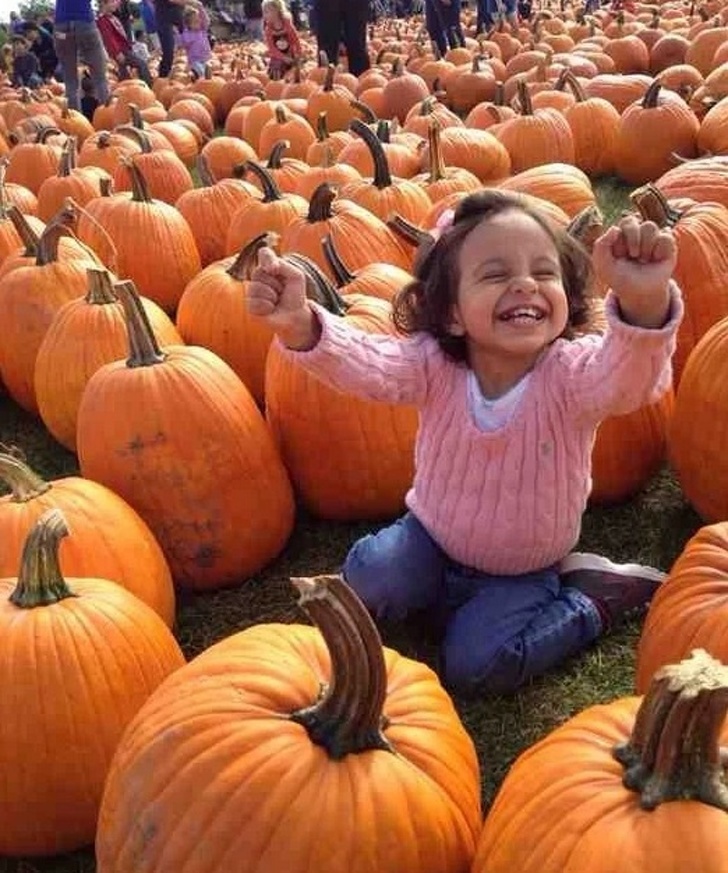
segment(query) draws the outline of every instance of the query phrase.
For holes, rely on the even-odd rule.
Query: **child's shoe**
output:
[[[644,613],[657,590],[667,575],[654,568],[636,564],[617,564],[600,555],[575,552],[566,556],[559,566],[559,574],[563,586],[577,589],[592,600],[599,611],[606,632],[630,616]]]

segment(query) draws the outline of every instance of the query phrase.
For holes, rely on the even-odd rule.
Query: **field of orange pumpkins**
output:
[[[367,36],[372,67],[358,78],[316,53],[315,37],[302,33],[306,59],[282,80],[268,77],[262,43],[218,42],[204,78],[193,81],[180,54],[168,79],[114,81],[111,99],[89,120],[65,104],[62,84],[31,90],[0,87],[0,873],[728,873],[728,804],[724,744],[728,739],[728,434],[728,5],[671,1],[596,8],[542,2],[528,22],[476,34],[474,8],[463,10],[464,44],[441,56],[432,49],[421,17],[373,22]],[[484,186],[518,192],[589,248],[601,231],[627,209],[674,231],[685,316],[677,336],[673,386],[657,403],[601,424],[593,450],[593,488],[580,546],[622,561],[642,561],[670,572],[646,615],[510,698],[462,699],[448,695],[437,678],[435,647],[410,627],[377,629],[337,573],[351,543],[402,513],[414,466],[415,409],[343,396],[290,363],[265,323],[246,312],[245,289],[264,244],[304,270],[309,295],[336,316],[375,334],[393,332],[391,300],[410,279],[416,251],[445,210]],[[604,288],[594,287],[590,331],[601,331]]]

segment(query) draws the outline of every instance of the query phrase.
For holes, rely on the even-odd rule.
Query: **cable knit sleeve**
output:
[[[611,415],[625,414],[658,399],[670,385],[672,380],[671,360],[675,347],[676,333],[683,316],[683,303],[679,287],[672,281],[671,291],[670,316],[665,326],[659,329],[647,329],[627,324],[620,316],[617,298],[610,293],[604,301],[608,327],[603,335],[591,335],[565,344],[556,358],[562,368],[567,399],[576,414],[582,416],[588,421],[598,422]]]
[[[366,332],[346,323],[344,318],[330,314],[324,308],[311,303],[321,324],[322,333],[315,347],[307,351],[296,351],[286,348],[278,339],[274,340],[281,353],[335,389],[370,400],[401,404],[423,405],[427,391],[427,359],[436,341],[425,335],[408,338]]]

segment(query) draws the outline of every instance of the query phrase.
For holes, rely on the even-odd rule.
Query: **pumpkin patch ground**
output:
[[[483,808],[487,810],[513,761],[521,752],[575,714],[589,706],[633,693],[639,624],[633,623],[600,641],[597,646],[510,697],[455,701],[456,707],[475,744],[482,772]],[[232,634],[262,622],[307,622],[292,596],[290,578],[337,572],[351,544],[364,533],[378,529],[382,522],[338,523],[318,520],[299,508],[294,532],[281,555],[240,587],[200,594],[178,591],[176,636],[187,659]],[[614,559],[637,561],[667,570],[702,523],[685,499],[672,473],[665,467],[637,497],[613,507],[590,507],[585,516],[579,548],[604,554]],[[79,473],[76,456],[56,443],[39,421],[4,396],[0,398],[0,444],[21,447],[29,464],[42,477],[55,478]],[[0,858],[0,873],[92,873],[95,869],[93,853],[90,849],[42,860]],[[435,649],[413,628],[382,629],[383,642],[405,655],[435,666]],[[607,222],[628,206],[629,189],[608,179],[593,185]]]

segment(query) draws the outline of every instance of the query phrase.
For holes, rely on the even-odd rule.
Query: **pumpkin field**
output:
[[[302,34],[307,59],[281,80],[268,76],[262,43],[218,42],[204,78],[193,81],[180,55],[168,78],[119,80],[91,122],[66,104],[60,84],[31,91],[0,83],[0,873],[556,873],[615,873],[632,849],[655,863],[623,869],[726,873],[724,749],[728,678],[724,607],[728,564],[728,10],[720,0],[666,2],[587,11],[579,5],[543,3],[529,21],[477,34],[474,8],[463,10],[464,43],[440,56],[427,39],[422,18],[377,21],[369,29],[370,69],[357,78],[316,53],[314,36]],[[647,615],[612,631],[586,652],[507,697],[452,698],[439,686],[436,644],[416,621],[379,627],[384,654],[367,613],[336,577],[352,543],[401,515],[413,468],[415,410],[342,396],[292,365],[245,306],[245,286],[266,243],[304,271],[308,295],[335,315],[372,333],[393,332],[391,299],[410,278],[416,250],[446,209],[482,186],[514,191],[587,247],[625,211],[674,231],[685,317],[677,335],[673,386],[655,404],[602,422],[593,449],[593,489],[578,549],[671,571]],[[589,332],[602,330],[604,293],[595,281]],[[689,830],[691,861],[674,861]]]

